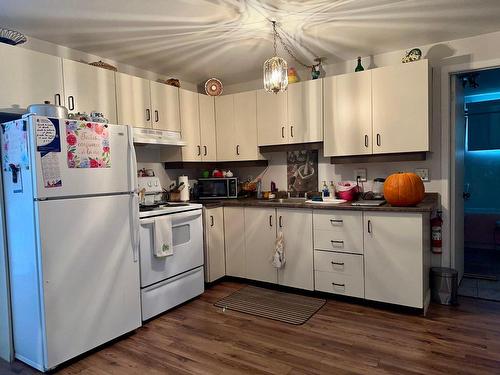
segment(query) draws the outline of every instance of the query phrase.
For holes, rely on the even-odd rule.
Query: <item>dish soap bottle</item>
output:
[[[364,69],[361,63],[361,57],[358,57],[357,61],[357,65],[355,69],[355,72],[364,71]]]
[[[323,181],[322,193],[323,197],[329,197],[330,195],[330,194],[326,181]]]
[[[331,197],[335,197],[335,186],[333,181],[330,181],[329,192]]]

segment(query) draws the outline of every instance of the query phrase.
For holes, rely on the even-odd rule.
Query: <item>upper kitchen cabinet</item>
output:
[[[324,156],[344,156],[368,154],[372,154],[372,94],[371,90],[372,70],[329,77],[324,79]]]
[[[391,153],[429,151],[429,68],[428,59],[415,62],[385,67],[372,70],[373,120],[373,153]]]
[[[250,91],[236,94],[220,96],[215,99],[216,124],[217,142],[217,160],[221,161],[244,160],[258,160],[260,157],[257,144],[256,105],[256,91]]]
[[[286,92],[277,94],[269,93],[264,90],[259,90],[257,93],[257,116],[258,138],[258,145],[262,146],[284,144],[288,143],[287,107],[287,96]]]
[[[0,75],[2,83],[2,90],[0,90],[0,112],[20,112],[24,113],[26,108],[31,104],[42,103],[46,101],[57,104],[64,104],[63,97],[62,59],[58,57],[32,51],[19,47],[15,47],[0,43]]]
[[[116,87],[117,109],[117,115],[118,123],[123,124],[131,125],[135,127],[151,128],[151,114],[150,81],[142,78],[122,73],[116,73]]]
[[[116,106],[115,73],[109,70],[70,60],[63,59],[64,90],[66,99],[66,105],[70,112],[83,112],[90,113],[95,111],[100,112],[112,123],[117,123]]]
[[[200,136],[200,121],[199,111],[198,94],[191,91],[180,89],[180,108],[181,130],[183,140],[188,144],[181,149],[182,161],[202,161],[202,150]]]
[[[201,140],[202,156],[202,161],[216,161],[217,159],[216,147],[217,139],[216,134],[215,111],[214,97],[202,94],[198,94],[199,110],[200,138]]]
[[[181,127],[180,124],[179,99],[179,89],[176,87],[162,83],[150,81],[151,89],[152,123],[154,129],[174,131],[179,132]]]
[[[288,86],[287,92],[288,136],[288,143],[295,143],[318,142],[323,141],[323,119],[322,115],[323,107],[323,103],[322,80],[316,79],[292,84]]]
[[[313,142],[318,142],[323,141],[323,120],[322,109],[323,105],[322,94],[322,80],[311,80],[288,85],[287,91],[283,93],[271,94],[263,90],[258,91],[257,96],[257,111],[258,145],[261,146]]]

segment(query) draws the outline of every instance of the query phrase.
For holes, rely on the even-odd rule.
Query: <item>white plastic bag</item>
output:
[[[286,261],[285,256],[284,243],[284,239],[283,232],[280,231],[277,236],[275,243],[275,250],[274,254],[272,258],[272,265],[276,268],[283,268],[285,264]]]

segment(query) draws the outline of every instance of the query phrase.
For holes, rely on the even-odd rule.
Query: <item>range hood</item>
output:
[[[170,146],[186,146],[187,143],[181,139],[181,133],[179,132],[160,130],[141,128],[133,128],[133,137],[134,143],[139,144],[161,145]]]

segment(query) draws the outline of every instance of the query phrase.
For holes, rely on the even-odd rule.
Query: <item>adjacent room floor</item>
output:
[[[331,300],[305,324],[296,326],[214,307],[213,303],[244,285],[239,283],[224,282],[210,288],[200,297],[151,321],[131,335],[60,370],[59,374],[253,374],[388,374],[487,374],[500,373],[500,303],[462,297],[458,307],[431,305],[427,317],[399,313],[393,311]],[[0,364],[0,374],[32,374],[33,370],[17,361],[13,366]]]
[[[465,272],[465,276],[462,281],[459,290],[459,295],[498,301],[500,301],[500,250],[464,248]]]

